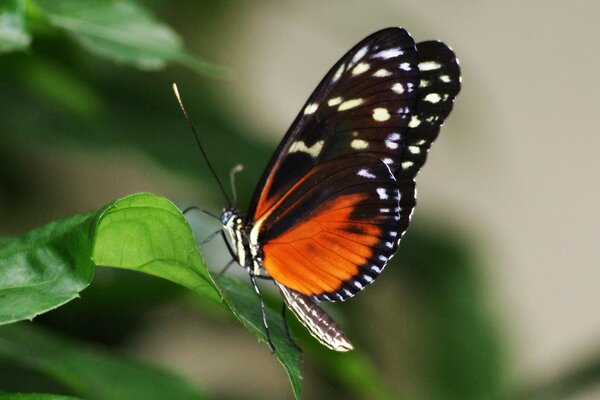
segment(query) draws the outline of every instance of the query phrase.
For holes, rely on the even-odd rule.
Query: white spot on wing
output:
[[[371,173],[370,173],[368,169],[362,169],[357,172],[358,177],[359,176],[363,176],[362,177],[373,179],[377,176]]]
[[[360,98],[355,98],[357,99],[353,99],[342,102],[338,108],[338,111],[344,111],[358,106],[362,104],[364,99]]]
[[[428,71],[435,70],[441,68],[441,64],[437,62],[433,61],[425,61],[418,64],[418,66],[420,71]]]
[[[387,70],[382,68],[382,69],[377,70],[373,75],[375,77],[385,77],[390,76],[393,74]]]
[[[377,274],[379,274],[381,272],[381,268],[375,265],[372,265],[370,269],[372,273],[373,272]]]
[[[361,62],[353,68],[352,73],[353,76],[355,76],[363,73],[367,71],[370,67],[369,63]]]
[[[388,260],[386,256],[382,255],[378,255],[380,256],[378,257],[380,261],[384,262],[384,263],[388,261],[386,260]]]
[[[405,53],[398,48],[392,48],[384,50],[383,50],[377,53],[372,56],[374,58],[381,58],[386,60],[391,58],[400,56],[401,55]]]
[[[423,100],[434,104],[439,102],[442,98],[438,93],[430,93],[423,98]]]
[[[288,153],[303,152],[308,154],[315,158],[319,155],[325,141],[321,140],[313,144],[312,146],[308,147],[306,145],[303,141],[299,141],[293,142],[289,149]]]
[[[412,116],[410,121],[408,125],[409,128],[414,128],[418,127],[421,123],[420,119],[416,116]]]
[[[411,67],[409,63],[404,62],[400,64],[399,68],[405,71],[410,71],[411,69]]]
[[[373,282],[373,278],[372,278],[368,275],[362,275],[361,278],[368,283],[372,283]]]
[[[342,98],[340,97],[334,97],[336,98],[329,99],[327,104],[331,107],[334,106],[338,105],[342,102]]]
[[[393,164],[393,160],[390,158],[384,158],[382,161],[386,164],[388,165]]]
[[[364,286],[359,282],[357,280],[353,280],[352,283],[356,288],[360,290],[363,289]]]
[[[374,120],[377,121],[381,122],[389,120],[390,116],[390,115],[387,109],[382,107],[377,108],[373,109],[373,113],[372,115]]]
[[[385,143],[386,147],[393,150],[398,148],[399,144],[395,142],[390,140],[386,140]]]
[[[399,133],[394,133],[396,132],[389,134],[386,139],[388,140],[395,141],[400,140],[401,136]]]
[[[381,200],[386,200],[388,199],[388,195],[385,189],[386,188],[377,188],[376,191],[378,195]]]
[[[309,104],[305,107],[304,112],[305,115],[313,114],[318,108],[318,104],[316,103],[312,103],[310,104]]]
[[[426,80],[420,80],[419,87],[421,88],[428,87],[430,85],[430,81]]]
[[[401,163],[402,169],[407,169],[411,167],[414,163],[411,161],[406,161]]]
[[[359,139],[353,139],[350,145],[354,149],[355,149],[359,150],[367,148],[369,145],[369,143],[367,141]]]
[[[450,77],[447,75],[441,75],[439,78],[442,82],[446,83],[450,83],[451,81]]]
[[[353,64],[362,59],[367,52],[368,50],[368,46],[364,46],[356,52],[357,53],[353,56],[352,61]]]
[[[403,85],[400,83],[395,83],[392,87],[392,89],[395,93],[400,94],[404,93],[405,90]]]
[[[420,152],[420,148],[418,146],[414,146],[410,145],[412,146],[408,146],[408,149],[411,154],[419,154]]]
[[[336,82],[342,75],[344,71],[345,67],[345,66],[343,63],[338,69],[334,75],[333,80],[333,82]]]

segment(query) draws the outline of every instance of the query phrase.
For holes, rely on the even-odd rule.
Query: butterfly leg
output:
[[[199,243],[200,248],[201,247],[205,245],[209,242],[216,236],[222,232],[222,229],[220,229],[212,233],[206,238]]]
[[[233,259],[229,261],[225,266],[215,277],[217,279],[221,278],[228,269],[228,268],[237,260]]]
[[[296,343],[290,334],[290,333],[287,316],[286,313],[287,307],[285,303],[283,301],[282,306],[281,315],[283,320],[286,334],[288,338],[295,348],[302,352],[302,350],[300,346]]]
[[[275,352],[275,348],[272,342],[268,325],[265,306],[260,290],[255,279],[254,275],[249,274],[253,287],[259,298],[260,302],[262,319],[268,343],[273,354]]]

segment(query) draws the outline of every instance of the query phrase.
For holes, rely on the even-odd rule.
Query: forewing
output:
[[[437,41],[425,41],[417,44],[419,75],[418,97],[414,113],[409,122],[404,143],[399,161],[400,165],[395,171],[401,196],[400,205],[400,220],[398,228],[401,237],[408,227],[416,201],[415,177],[425,162],[429,148],[438,135],[441,127],[451,111],[456,97],[460,90],[461,80],[459,64],[454,52],[444,43]]]
[[[394,176],[386,164],[374,157],[353,155],[337,158],[320,164],[301,179],[279,199],[276,205],[256,221],[252,231],[251,238],[261,244],[263,266],[274,280],[295,291],[318,300],[336,301],[347,299],[371,283],[383,269],[397,248],[399,194]]]
[[[295,120],[269,163],[253,197],[248,216],[250,222],[258,219],[271,207],[299,180],[313,168],[331,159],[352,154],[368,154],[383,160],[393,168],[398,167],[403,147],[403,141],[410,118],[414,113],[419,75],[415,45],[413,40],[405,30],[400,28],[388,28],[372,34],[347,52],[332,68],[317,87]]]

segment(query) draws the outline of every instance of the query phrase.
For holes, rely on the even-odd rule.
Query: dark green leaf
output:
[[[160,277],[179,284],[215,301],[222,302],[248,330],[265,342],[266,338],[263,328],[258,298],[250,288],[228,279],[221,279],[218,287],[210,276],[198,251],[189,225],[179,210],[167,199],[150,194],[144,193],[125,197],[106,206],[100,211],[56,222],[35,230],[22,237],[6,242],[0,252],[0,324],[29,318],[56,307],[76,297],[90,282],[95,266],[107,266],[132,270]],[[300,352],[289,342],[280,316],[268,309],[271,337],[276,348],[275,354],[288,373],[296,398],[301,397]]]
[[[78,400],[78,398],[67,396],[56,395],[52,394],[34,393],[6,393],[4,394],[0,394],[0,400]]]
[[[0,325],[25,319],[30,319],[39,314],[57,307],[77,297],[79,292],[88,285],[93,275],[94,264],[91,258],[93,234],[98,213],[76,216],[62,221],[54,222],[30,232],[22,237],[11,239],[0,248]]]
[[[138,362],[124,359],[72,342],[67,342],[47,332],[36,329],[32,326],[13,325],[0,328],[0,356],[13,362],[47,374],[81,396],[90,399],[145,399],[149,400],[176,399],[186,400],[205,398],[185,380],[178,376],[158,368],[142,364]]]
[[[217,281],[222,291],[227,305],[242,324],[247,329],[266,343],[267,339],[264,330],[260,312],[260,302],[255,292],[248,286],[226,277],[222,277]],[[267,317],[269,325],[270,335],[275,348],[275,355],[287,372],[296,399],[301,399],[302,379],[300,368],[301,355],[299,351],[289,340],[285,331],[280,314],[267,307]]]
[[[26,30],[24,22],[24,6],[22,0],[5,0],[0,5],[0,52],[8,52],[26,48],[28,47],[31,41],[31,37]]]
[[[205,74],[221,76],[225,73],[224,69],[189,55],[185,50],[180,37],[168,26],[158,21],[146,10],[136,3],[130,0],[37,0],[36,3],[45,13],[50,24],[67,32],[85,48],[99,56],[115,61],[131,65],[144,70],[155,70],[160,69],[173,62],[185,65]]]

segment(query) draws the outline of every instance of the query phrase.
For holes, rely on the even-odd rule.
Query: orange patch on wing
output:
[[[365,264],[373,253],[372,246],[380,241],[381,230],[369,220],[359,223],[348,222],[354,206],[366,198],[362,194],[353,194],[337,198],[327,203],[325,207],[309,220],[300,223],[276,238],[263,245],[263,265],[272,278],[292,289],[307,295],[316,295],[337,290],[344,282],[357,274],[359,266]]]

